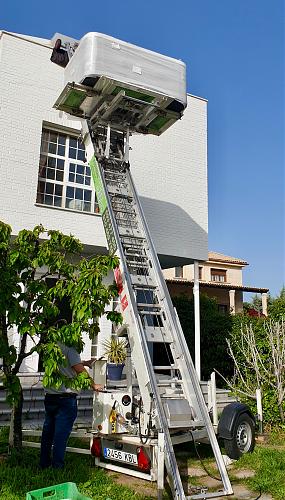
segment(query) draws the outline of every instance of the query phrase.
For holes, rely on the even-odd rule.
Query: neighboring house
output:
[[[200,292],[206,294],[207,296],[216,298],[220,311],[235,314],[243,311],[243,292],[261,293],[262,303],[263,314],[267,316],[267,294],[269,290],[266,288],[261,288],[246,286],[242,285],[242,270],[248,264],[246,261],[219,253],[210,251],[208,255],[208,260],[204,262],[199,262],[199,280]],[[192,297],[193,293],[194,277],[194,265],[187,265],[168,269],[163,271],[171,296],[177,296],[183,294]]]
[[[67,234],[71,233],[80,239],[84,245],[84,251],[90,254],[106,252],[106,240],[88,165],[85,161],[85,149],[78,139],[81,125],[79,120],[70,118],[62,112],[53,109],[53,105],[64,87],[63,69],[49,61],[55,41],[1,31],[0,36],[0,57],[1,73],[0,86],[1,106],[0,131],[1,135],[0,156],[1,167],[0,198],[0,219],[12,226],[13,234],[24,228],[30,229],[41,222],[46,229],[57,229]],[[188,94],[188,105],[183,118],[160,137],[138,135],[131,138],[131,168],[160,261],[163,267],[182,266],[197,260],[202,261],[207,258],[208,248],[207,161],[207,100]],[[37,372],[39,357],[35,354],[24,362],[22,370],[26,372]],[[18,331],[10,331],[11,343],[19,344]],[[110,329],[110,323],[103,318],[101,322],[101,330]],[[84,356],[90,356],[90,341],[86,339]]]

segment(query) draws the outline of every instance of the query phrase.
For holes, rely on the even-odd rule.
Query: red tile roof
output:
[[[270,290],[267,288],[253,287],[249,286],[230,284],[232,283],[216,282],[211,282],[203,281],[199,280],[199,284],[201,287],[220,288],[238,290],[249,292],[262,293],[266,293]],[[167,284],[178,284],[188,286],[193,286],[195,280],[191,280],[183,278],[166,278],[165,280]]]
[[[248,265],[248,263],[244,260],[240,259],[230,256],[225,255],[217,252],[209,251],[208,256],[208,260],[211,261],[239,264],[243,266]]]

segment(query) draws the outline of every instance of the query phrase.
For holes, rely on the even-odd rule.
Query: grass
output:
[[[270,445],[279,446],[283,446],[285,449],[285,430],[281,428],[276,428],[272,430],[271,431],[268,435],[268,444]]]
[[[270,444],[258,445],[252,454],[247,454],[241,457],[233,466],[229,471],[230,480],[234,483],[244,484],[252,491],[271,494],[274,500],[285,500],[285,434],[276,431],[270,434],[269,439]],[[208,471],[215,476],[219,476],[219,474],[214,466],[213,455],[209,446],[205,445],[198,445],[198,451]],[[181,452],[180,461],[184,456],[188,466],[200,467],[201,465],[197,457],[192,443],[187,443]],[[236,479],[235,472],[248,468],[256,473],[253,477],[245,479]],[[199,484],[199,478],[191,478],[192,485]]]
[[[39,450],[35,449],[24,448],[21,454],[14,453],[7,457],[0,465],[0,500],[25,500],[27,492],[45,487],[70,481],[76,483],[79,491],[92,499],[101,500],[105,500],[109,498],[112,500],[129,500],[133,499],[140,500],[151,498],[144,495],[139,494],[127,487],[116,484],[102,469],[96,469],[92,464],[92,460],[89,456],[66,453],[66,465],[63,471],[49,469],[42,471],[38,468]],[[7,434],[5,431],[0,434],[0,448],[2,455],[7,449]]]
[[[154,498],[143,494],[143,489],[137,489],[134,484],[133,489],[115,483],[113,479],[104,470],[95,468],[89,456],[66,453],[66,467],[62,472],[50,469],[42,471],[38,468],[39,450],[35,449],[24,448],[21,455],[14,453],[0,464],[0,500],[24,500],[28,491],[69,481],[75,482],[80,492],[95,500],[105,500],[109,498],[113,500],[140,500]],[[253,453],[245,455],[235,463],[230,471],[230,477],[233,482],[246,484],[250,490],[271,494],[274,500],[285,500],[285,449],[279,448],[285,444],[284,436],[272,436],[272,442],[279,444],[258,445]],[[188,443],[177,448],[178,459],[181,465],[199,467],[200,463],[197,458],[193,444]],[[211,473],[218,474],[213,467],[213,456],[209,446],[203,445],[198,445],[199,452],[207,468]],[[249,469],[255,471],[255,476],[247,479],[235,479],[235,472],[243,469]],[[0,455],[7,453],[7,431],[0,431]],[[199,484],[199,478],[192,478],[191,484]],[[73,439],[72,445],[78,444]]]
[[[272,495],[275,500],[285,500],[285,451],[261,446],[257,446],[253,453],[244,455],[234,466],[233,472],[238,469],[250,469],[255,471],[255,476],[246,480],[241,481],[249,486],[248,487],[256,491],[261,490],[262,493],[268,493]]]

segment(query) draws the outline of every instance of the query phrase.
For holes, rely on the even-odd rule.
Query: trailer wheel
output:
[[[233,434],[232,439],[225,439],[224,442],[225,449],[228,456],[233,459],[238,459],[243,454],[252,452],[254,448],[255,444],[255,438],[254,423],[251,417],[247,413],[243,413],[239,415],[234,425]]]

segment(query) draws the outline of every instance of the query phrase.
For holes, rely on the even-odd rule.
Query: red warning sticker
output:
[[[122,310],[124,311],[128,306],[128,301],[126,295],[124,295],[121,299]]]

